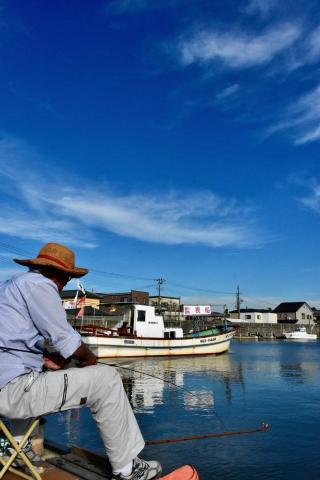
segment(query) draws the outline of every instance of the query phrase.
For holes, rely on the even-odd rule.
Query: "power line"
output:
[[[171,285],[178,287],[195,291],[199,291],[207,293],[221,294],[230,295],[235,295],[235,292],[216,291],[214,290],[204,289],[197,287],[188,286],[180,284],[175,283],[168,280],[168,283]]]
[[[18,248],[6,243],[2,242],[0,242],[0,247],[1,247],[6,250],[7,250],[11,253],[12,252],[19,255],[31,255],[30,251],[27,251],[23,249]]]
[[[102,270],[90,269],[90,271],[89,273],[99,274],[108,275],[115,277],[129,278],[139,280],[147,281],[151,281],[155,280],[153,278],[145,277],[140,277],[132,275],[127,274],[123,274],[111,272],[104,271]]]

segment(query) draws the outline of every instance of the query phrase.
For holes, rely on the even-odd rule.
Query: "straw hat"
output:
[[[42,247],[38,254],[36,258],[32,259],[13,259],[17,263],[26,266],[42,266],[54,268],[65,272],[71,276],[78,278],[88,273],[88,269],[79,267],[75,267],[74,262],[74,252],[68,248],[62,245],[54,243],[48,243]]]

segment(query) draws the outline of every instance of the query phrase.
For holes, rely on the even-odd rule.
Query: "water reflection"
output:
[[[219,381],[224,387],[227,401],[232,401],[232,384],[241,385],[244,389],[244,381],[241,362],[233,362],[229,354],[219,356],[187,357],[171,359],[153,359],[143,360],[139,359],[129,360],[118,360],[118,365],[123,368],[119,369],[128,398],[136,413],[153,413],[156,406],[161,405],[166,401],[164,397],[170,383],[170,390],[175,389],[182,393],[183,406],[186,410],[209,409],[214,405],[214,388]],[[184,385],[188,383],[188,388]]]
[[[282,348],[278,349],[279,355],[277,362],[279,370],[279,374],[283,379],[289,383],[303,383],[311,381],[318,374],[319,368],[319,363],[314,361],[314,354],[317,354],[318,346],[316,343],[312,345],[299,342],[291,342],[283,345]]]

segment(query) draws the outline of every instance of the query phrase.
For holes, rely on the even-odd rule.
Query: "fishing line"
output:
[[[112,367],[119,368],[144,375],[153,378],[160,380],[163,382],[182,390],[193,396],[199,400],[199,397],[195,394],[184,387],[183,387],[163,378],[154,375],[149,373],[145,373],[145,372],[128,367],[124,367],[124,366],[118,364],[114,364],[98,361],[97,362],[98,364],[107,365]]]
[[[99,361],[97,361],[97,365],[98,364],[119,368],[130,371],[136,373],[137,373],[157,379],[172,386],[173,386],[186,392],[190,395],[200,400],[200,398],[195,394],[184,387],[180,385],[178,385],[163,378],[138,370],[129,367],[125,367],[121,365],[114,363],[110,363]],[[10,347],[1,347],[0,345],[0,349],[4,351],[14,351],[26,353],[31,353],[39,355],[45,355],[44,352],[40,352],[32,350],[28,350]]]
[[[157,379],[172,386],[185,392],[197,399],[200,403],[203,400],[197,395],[192,392],[186,388],[180,385],[178,385],[170,381],[154,375],[141,371],[127,367],[125,367],[121,366],[123,365],[106,363],[106,362],[97,361],[98,364],[107,365],[112,367],[119,368],[137,373]],[[212,412],[223,427],[226,428],[225,422],[220,417],[214,409]]]

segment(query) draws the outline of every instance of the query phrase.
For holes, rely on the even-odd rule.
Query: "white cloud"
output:
[[[211,192],[202,191],[193,193],[173,191],[141,195],[135,193],[120,195],[108,187],[94,184],[79,193],[79,189],[70,187],[60,179],[68,178],[68,174],[60,172],[59,179],[53,177],[50,171],[50,178],[43,174],[31,174],[27,172],[22,177],[20,173],[22,164],[31,163],[32,150],[25,145],[6,138],[0,144],[1,175],[6,177],[6,181],[0,183],[0,192],[10,184],[11,199],[7,205],[4,204],[0,214],[0,233],[44,241],[52,240],[89,247],[95,247],[95,235],[97,230],[112,232],[119,235],[144,241],[175,245],[181,244],[202,245],[211,247],[232,246],[239,247],[259,245],[260,241],[251,219],[252,212],[248,207],[239,205],[233,200],[223,198]],[[29,168],[29,172],[42,172],[44,167]],[[82,185],[82,180],[73,178],[75,184]],[[46,160],[42,165],[46,165],[50,168]]]
[[[311,181],[311,185],[313,183],[310,194],[300,198],[299,201],[306,207],[314,211],[319,214],[320,214],[320,184],[315,183]]]
[[[248,4],[247,4],[245,8],[245,12],[252,15],[258,14],[262,16],[262,17],[266,17],[270,12],[274,10],[274,8],[278,6],[278,0],[250,0]]]
[[[318,60],[320,57],[320,27],[317,27],[316,29],[312,31],[309,37],[306,41],[306,55],[308,60],[312,62]]]
[[[252,67],[270,62],[278,55],[286,50],[296,42],[301,34],[301,29],[296,25],[288,23],[276,26],[259,35],[252,35],[241,32],[220,32],[213,30],[207,30],[198,32],[190,38],[181,40],[178,46],[179,59],[182,64],[186,66],[195,63],[206,63],[219,60],[227,67],[236,69]]]
[[[0,282],[3,281],[7,280],[10,277],[22,271],[17,268],[1,268],[0,266]]]
[[[227,87],[220,92],[216,95],[216,98],[218,101],[227,99],[228,98],[232,96],[239,91],[240,88],[238,84],[234,84]]]
[[[319,140],[320,138],[320,84],[315,89],[302,96],[291,105],[287,109],[283,116],[283,120],[279,122],[269,129],[267,133],[272,134],[281,131],[289,131],[294,138],[294,142],[296,145],[300,145]]]

